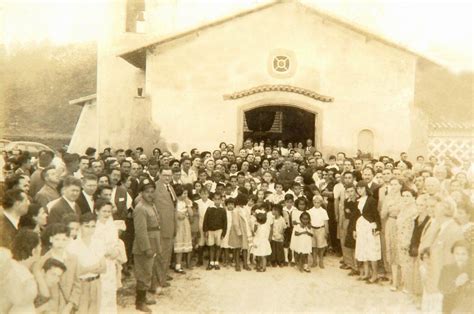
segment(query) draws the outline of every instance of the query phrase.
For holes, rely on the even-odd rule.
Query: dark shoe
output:
[[[319,263],[319,267],[322,269],[326,268],[325,267],[323,262],[321,260]]]
[[[304,268],[303,270],[308,273],[310,273],[311,272],[309,268]]]
[[[215,265],[214,268],[216,270],[220,270],[220,266],[219,265]]]
[[[171,286],[170,283],[166,282],[165,283],[161,285],[161,287],[166,288],[166,287],[170,287]]]
[[[389,278],[385,276],[382,276],[378,279],[381,281],[390,281],[390,279]]]
[[[289,264],[288,262],[285,262],[284,261],[283,266],[287,267]]]
[[[241,271],[241,267],[240,266],[236,266],[235,269],[238,273],[239,272]]]
[[[368,284],[374,284],[378,282],[378,278],[374,279],[370,279],[372,278],[366,280],[367,285]]]
[[[141,312],[152,313],[152,310],[149,308],[148,308],[146,304],[142,303],[141,304],[137,304],[136,306],[136,310]]]
[[[203,266],[203,262],[202,261],[198,261],[196,264],[196,268],[197,267]]]
[[[209,264],[206,269],[207,270],[211,270],[215,267],[214,266]]]
[[[248,271],[251,271],[251,269],[248,265],[244,265],[243,268]]]
[[[173,277],[172,277],[168,275],[166,279],[168,281],[174,280],[173,279]]]
[[[342,264],[339,268],[344,270],[348,270],[352,268],[344,264]]]
[[[281,263],[277,265],[282,268],[283,267],[285,266],[284,263]]]

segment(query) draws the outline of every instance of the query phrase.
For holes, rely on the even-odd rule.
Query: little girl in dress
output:
[[[175,187],[175,193],[178,199],[177,203],[176,220],[176,233],[174,245],[174,251],[176,254],[176,261],[175,272],[183,274],[185,273],[181,266],[181,262],[184,254],[188,268],[191,269],[191,261],[190,261],[192,249],[192,238],[190,220],[193,214],[192,205],[191,201],[187,197],[187,189],[186,191],[179,185]]]
[[[230,252],[233,248],[229,243],[229,239],[232,227],[233,212],[235,207],[235,202],[233,198],[229,198],[225,200],[225,204],[227,220],[227,228],[226,233],[221,243],[221,249],[223,249],[223,266],[226,267],[231,261],[229,258]]]
[[[308,265],[308,256],[312,251],[312,239],[313,235],[310,220],[310,216],[308,212],[303,212],[300,216],[300,224],[294,225],[294,231],[291,243],[292,244],[292,248],[297,256],[298,266],[300,271],[310,272]]]
[[[252,248],[252,252],[256,259],[256,268],[257,272],[266,272],[266,256],[268,256],[272,253],[269,238],[270,240],[270,232],[271,230],[270,225],[267,221],[267,215],[264,210],[258,209],[255,213],[256,217],[255,234]]]

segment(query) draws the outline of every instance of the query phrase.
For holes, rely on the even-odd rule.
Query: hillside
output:
[[[68,143],[80,114],[81,107],[68,105],[69,100],[94,93],[96,89],[96,43],[73,44],[62,46],[54,46],[46,42],[41,43],[22,45],[13,48],[8,54],[3,50],[0,54],[3,55],[1,67],[4,76],[0,101],[1,110],[0,117],[0,138],[29,140],[41,142],[54,147]]]
[[[474,108],[473,104],[474,96],[474,73],[470,72],[463,72],[456,74],[451,72],[447,69],[424,60],[420,59],[418,62],[415,81],[415,103],[432,121],[441,122],[441,121],[448,122],[472,123],[474,120]]]

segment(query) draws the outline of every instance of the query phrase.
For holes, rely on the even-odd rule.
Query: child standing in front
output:
[[[229,259],[230,252],[233,248],[230,246],[229,241],[230,232],[232,227],[233,212],[235,207],[235,200],[232,198],[227,198],[225,201],[226,214],[227,220],[227,231],[226,229],[225,235],[222,240],[221,247],[223,250],[223,266],[226,267],[228,263],[232,260]]]
[[[200,199],[196,201],[198,207],[199,219],[198,217],[199,225],[199,237],[197,253],[198,253],[198,261],[196,266],[203,266],[203,252],[206,245],[206,238],[204,234],[203,227],[204,217],[208,208],[215,204],[209,199],[209,193],[206,188],[202,187],[200,190]]]
[[[181,266],[182,260],[184,256],[188,268],[191,268],[191,263],[190,259],[192,250],[192,240],[190,220],[189,220],[193,213],[192,211],[191,202],[187,197],[187,191],[180,185],[176,185],[174,189],[178,200],[177,202],[176,219],[176,233],[174,247],[174,251],[176,254],[176,259],[175,272],[181,274],[185,273]]]
[[[293,229],[292,235],[290,243],[290,248],[294,253],[295,251],[294,243],[297,243],[294,232],[295,232],[295,227],[300,224],[300,217],[303,212],[306,212],[307,208],[307,202],[306,198],[302,197],[299,197],[295,202],[295,206],[296,208],[291,212],[291,216],[290,216]],[[294,262],[299,265],[298,254],[294,254]]]
[[[291,215],[293,210],[297,208],[294,207],[294,196],[290,194],[285,196],[283,211],[283,217],[287,225],[287,227],[284,233],[284,248],[285,266],[293,262],[293,255],[290,249],[290,244],[291,238],[293,231],[293,225],[291,219]]]
[[[267,220],[267,213],[262,209],[257,209],[255,212],[256,219],[255,232],[254,240],[252,248],[252,253],[256,258],[256,268],[257,272],[266,272],[266,256],[269,256],[271,253],[271,248],[269,238],[270,238],[271,226]]]
[[[312,251],[312,239],[313,235],[311,227],[310,216],[305,210],[300,216],[300,223],[294,226],[294,230],[291,243],[292,249],[296,255],[296,259],[298,262],[298,267],[300,271],[310,272],[308,265],[308,256]]]
[[[284,247],[284,235],[287,228],[287,224],[285,220],[282,215],[282,206],[277,204],[272,206],[272,211],[274,219],[273,218],[272,230],[271,247],[272,253],[270,259],[272,266],[274,267],[278,266],[283,267],[285,261],[283,245]]]
[[[204,217],[203,226],[203,230],[205,235],[207,239],[207,244],[209,247],[209,256],[210,260],[208,265],[207,270],[211,270],[213,269],[220,270],[219,262],[221,241],[225,237],[227,229],[227,215],[225,209],[221,206],[222,202],[221,195],[217,193],[214,193],[213,198],[214,206],[208,208]]]
[[[311,225],[313,232],[312,246],[312,250],[313,262],[312,267],[316,267],[318,259],[319,257],[319,267],[324,268],[323,258],[325,250],[328,244],[327,242],[327,238],[329,230],[328,224],[329,218],[325,209],[321,206],[323,203],[323,198],[319,195],[315,195],[313,198],[313,206],[308,212],[310,216],[311,220]]]

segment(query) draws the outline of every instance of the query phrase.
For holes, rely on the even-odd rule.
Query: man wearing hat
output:
[[[160,218],[154,202],[155,184],[150,179],[145,179],[140,183],[141,200],[136,206],[133,212],[134,230],[135,234],[132,251],[135,265],[135,276],[137,281],[136,292],[136,309],[143,312],[152,313],[151,309],[148,308],[147,304],[155,304],[156,302],[152,300],[147,302],[146,293],[151,287],[153,272],[153,266],[161,254],[160,231]]]

